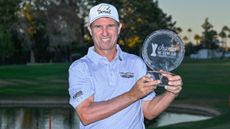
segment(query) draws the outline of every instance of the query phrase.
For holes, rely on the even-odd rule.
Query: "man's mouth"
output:
[[[102,38],[103,43],[104,42],[107,42],[111,39],[109,38]]]

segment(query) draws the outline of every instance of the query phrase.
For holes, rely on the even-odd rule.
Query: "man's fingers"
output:
[[[182,80],[172,80],[174,81],[170,81],[169,80],[168,85],[175,86],[179,86],[177,85],[181,86],[183,85],[183,84]]]
[[[166,90],[175,94],[181,93],[180,92],[182,89],[182,87],[180,86],[175,87],[173,86],[165,86],[165,88]]]

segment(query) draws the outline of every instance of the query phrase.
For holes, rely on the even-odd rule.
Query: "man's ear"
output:
[[[119,22],[118,33],[119,35],[122,27],[122,24],[120,23]]]
[[[92,37],[92,31],[90,27],[90,25],[87,27],[90,34]]]

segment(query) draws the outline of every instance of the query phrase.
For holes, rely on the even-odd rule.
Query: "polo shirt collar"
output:
[[[109,62],[106,57],[102,56],[95,52],[94,47],[94,46],[90,47],[88,50],[87,57],[95,63],[98,64],[96,63],[102,62],[109,63]],[[120,61],[124,60],[123,59],[123,52],[120,47],[119,45],[116,46],[117,52],[117,53],[113,61],[118,59]]]

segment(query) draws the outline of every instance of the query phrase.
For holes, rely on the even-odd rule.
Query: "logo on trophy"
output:
[[[168,80],[167,77],[163,76],[162,73],[167,72],[169,72],[177,68],[181,63],[184,57],[185,50],[184,45],[182,41],[178,35],[173,31],[166,29],[161,29],[155,31],[148,36],[145,40],[143,44],[142,51],[142,56],[144,61],[151,70],[147,72],[150,74],[153,79],[158,79],[162,82],[158,85],[160,86],[164,86],[168,84]]]

